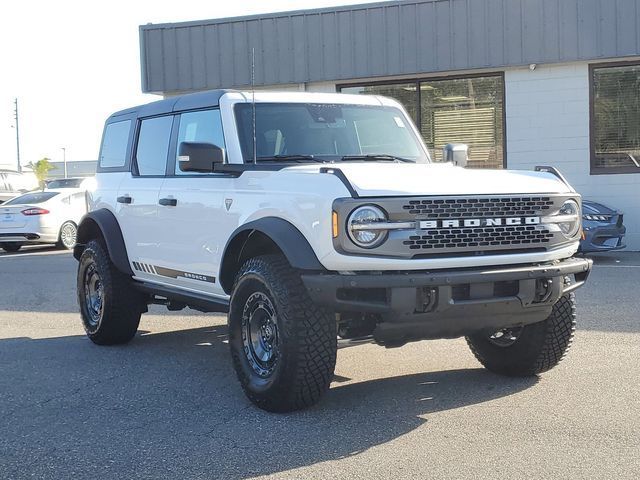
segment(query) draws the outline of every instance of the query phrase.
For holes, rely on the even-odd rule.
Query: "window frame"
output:
[[[111,117],[104,123],[102,134],[96,169],[96,173],[121,172],[126,172],[130,171],[131,165],[131,152],[133,141],[136,121],[136,117],[132,114],[116,116]],[[108,126],[114,123],[124,122],[125,121],[130,121],[129,132],[127,139],[127,143],[125,151],[125,160],[124,165],[120,166],[105,167],[101,165],[101,155],[106,133]]]
[[[604,175],[627,174],[636,174],[640,173],[640,168],[634,167],[602,167],[596,166],[595,140],[596,136],[595,113],[595,70],[615,67],[634,66],[640,66],[640,60],[633,60],[631,61],[605,62],[599,63],[593,63],[589,64],[589,137],[590,175]]]
[[[224,150],[225,154],[225,159],[224,164],[229,164],[228,158],[227,139],[225,132],[224,123],[220,106],[218,105],[173,112],[174,118],[173,126],[169,148],[169,159],[168,157],[166,176],[168,178],[191,178],[214,177],[232,177],[233,175],[222,172],[195,172],[180,174],[175,173],[177,158],[178,137],[179,133],[181,117],[184,114],[206,111],[216,111],[220,112],[222,131],[223,137],[225,144]]]
[[[417,91],[417,119],[416,126],[423,142],[421,125],[422,113],[422,98],[420,86],[420,82],[426,82],[444,80],[454,80],[480,78],[491,77],[500,77],[502,84],[502,114],[503,134],[502,151],[503,157],[502,168],[507,170],[507,131],[506,112],[507,108],[506,99],[505,71],[493,71],[489,72],[468,74],[452,75],[425,76],[405,78],[398,78],[391,80],[365,82],[361,83],[356,82],[352,83],[344,83],[336,84],[336,91],[341,93],[343,88],[357,87],[380,86],[415,83]],[[429,148],[429,155],[435,164],[435,155]]]
[[[171,147],[177,134],[176,125],[176,118],[178,115],[174,112],[173,112],[150,116],[137,118],[136,123],[131,155],[131,175],[136,178],[164,178],[169,175],[169,168]],[[163,174],[149,175],[142,175],[139,170],[137,158],[137,154],[140,134],[143,121],[150,120],[162,117],[171,117],[172,124],[169,133],[170,134],[167,151],[167,155],[165,161],[165,170]]]

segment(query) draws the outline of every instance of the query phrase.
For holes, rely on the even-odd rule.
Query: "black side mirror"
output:
[[[220,164],[224,163],[225,153],[224,149],[212,144],[207,143],[189,142],[180,142],[178,150],[178,160],[180,170],[184,172],[203,172],[208,173],[213,172],[215,164]]]
[[[453,144],[449,143],[443,147],[443,162],[450,162],[457,166],[466,167],[468,159],[468,145],[464,144]]]

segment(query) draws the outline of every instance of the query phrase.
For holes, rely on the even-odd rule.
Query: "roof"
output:
[[[640,56],[640,11],[637,0],[473,0],[401,0],[340,7],[177,23],[140,26],[142,85],[143,92],[168,93],[196,91],[214,88],[251,85],[251,51],[255,48],[255,86],[324,81],[332,81],[515,66],[536,63],[551,63]]]
[[[177,96],[133,107],[113,113],[110,117],[116,117],[134,114],[139,117],[144,117],[169,113],[175,111],[181,111],[196,108],[214,107],[219,105],[220,98],[226,93],[233,90],[218,89]]]

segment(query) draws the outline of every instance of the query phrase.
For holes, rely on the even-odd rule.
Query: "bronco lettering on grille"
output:
[[[531,216],[529,217],[517,217],[495,218],[456,219],[449,219],[427,220],[419,222],[419,228],[423,229],[458,228],[465,227],[502,226],[531,225],[540,224],[540,217],[536,216]]]

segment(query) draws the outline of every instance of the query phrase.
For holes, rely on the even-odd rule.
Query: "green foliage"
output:
[[[33,171],[38,181],[41,190],[44,190],[45,186],[45,181],[48,175],[49,171],[55,168],[50,162],[50,159],[46,157],[36,162],[30,162],[28,165]]]

